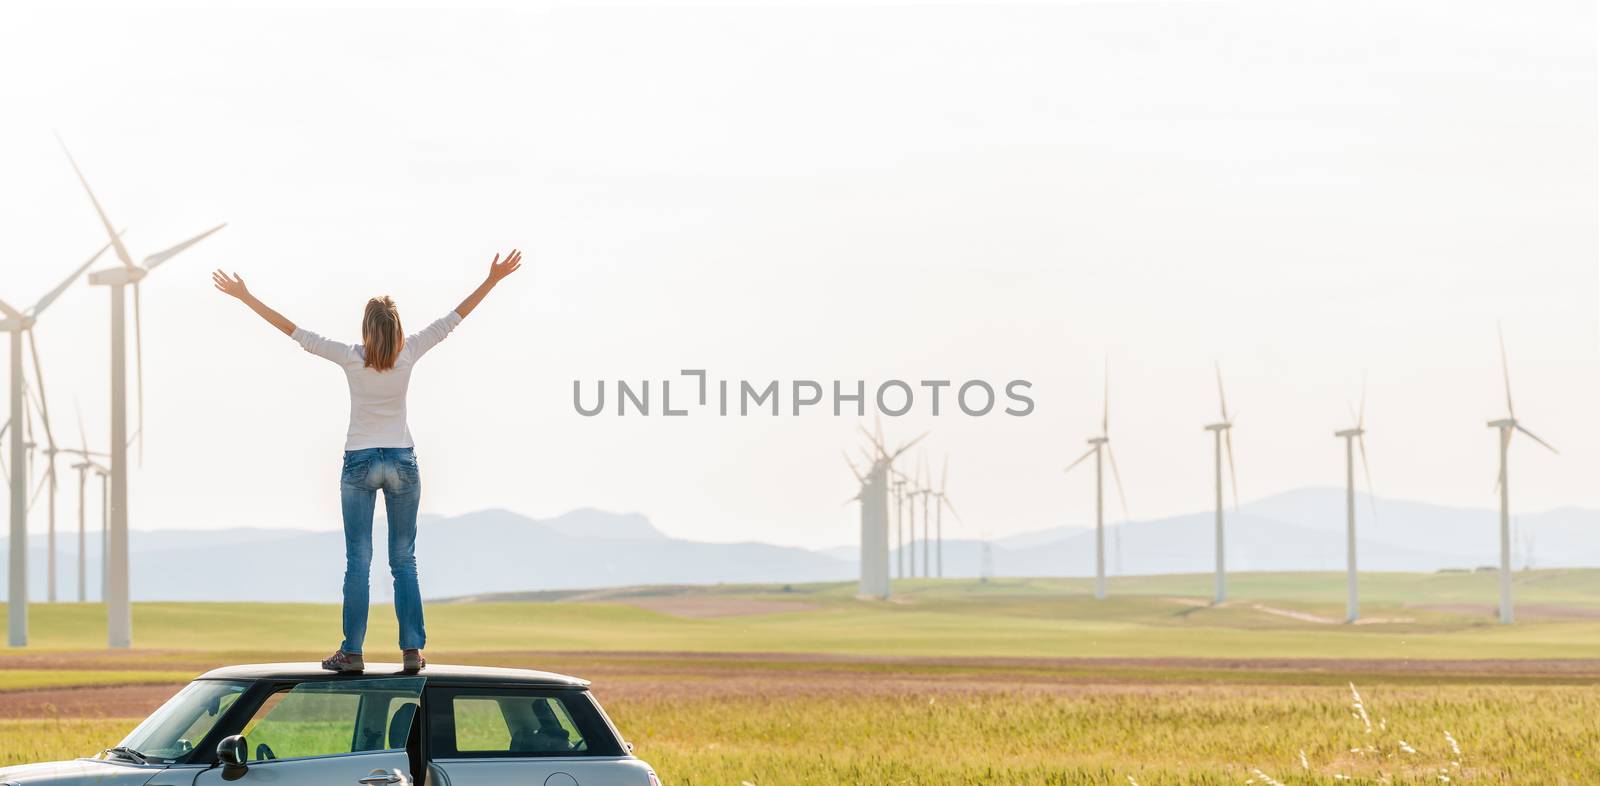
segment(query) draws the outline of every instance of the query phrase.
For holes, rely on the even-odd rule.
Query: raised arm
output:
[[[502,262],[501,255],[497,254],[492,262],[488,276],[473,292],[456,307],[455,311],[462,319],[469,315],[497,283],[520,268],[522,256],[519,250],[513,249]]]
[[[213,272],[214,286],[223,293],[236,298],[248,306],[257,314],[286,335],[293,336],[296,328],[294,323],[256,298],[248,289],[244,281],[236,273],[231,276],[219,269]]]

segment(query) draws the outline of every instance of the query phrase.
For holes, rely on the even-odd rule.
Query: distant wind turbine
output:
[[[936,575],[940,578],[944,577],[943,569],[942,548],[942,511],[948,508],[959,523],[961,519],[947,495],[948,483],[949,457],[946,453],[943,463],[940,484],[937,490],[932,492],[932,496],[937,500],[935,507],[935,535],[937,542],[936,552],[937,556],[937,566]]]
[[[1239,498],[1231,438],[1232,421],[1226,403],[1220,364],[1215,365],[1221,416],[1221,420],[1205,426],[1205,430],[1213,433],[1215,442],[1216,511],[1215,524],[1215,560],[1216,570],[1214,603],[1220,604],[1226,601],[1226,579],[1224,517],[1223,464],[1225,448],[1229,475],[1233,491],[1236,510]]]
[[[1089,449],[1065,468],[1067,473],[1091,456],[1095,457],[1096,479],[1095,515],[1096,519],[1096,576],[1094,594],[1095,599],[1105,599],[1107,595],[1103,498],[1104,494],[1103,473],[1104,460],[1108,458],[1112,469],[1113,476],[1126,521],[1128,517],[1125,496],[1119,472],[1109,437],[1109,383],[1107,378],[1105,382],[1102,420],[1100,434],[1088,439]]]
[[[70,467],[78,472],[78,549],[77,592],[78,602],[82,603],[87,601],[86,486],[88,473],[92,471],[104,478],[110,471],[94,461],[93,457],[104,455],[89,451],[81,410],[77,412],[82,448],[75,453],[82,459]],[[103,515],[102,530],[106,527]],[[104,514],[105,505],[102,499],[102,510]],[[104,556],[102,551],[102,563],[104,563]]]
[[[136,264],[72,156],[58,134],[58,139],[108,236],[121,265],[91,273],[90,284],[108,287],[111,297],[111,440],[109,550],[106,597],[108,606],[107,637],[109,646],[118,649],[132,646],[132,620],[130,600],[127,453],[130,441],[127,431],[126,328],[124,291],[131,285],[133,292],[135,352],[138,411],[138,427],[135,433],[142,456],[144,441],[142,363],[142,341],[140,284],[156,267],[226,226],[220,224],[176,245],[145,257],[140,264]]]
[[[1359,608],[1357,562],[1355,458],[1358,447],[1362,466],[1366,476],[1369,498],[1375,507],[1375,500],[1372,496],[1372,480],[1364,440],[1364,417],[1367,386],[1363,383],[1360,408],[1356,414],[1356,423],[1354,427],[1335,432],[1335,436],[1345,441],[1347,464],[1346,480],[1347,488],[1347,623],[1354,623],[1359,617]]]
[[[26,646],[28,641],[27,531],[27,472],[24,441],[23,362],[23,336],[27,333],[35,364],[38,358],[32,330],[41,314],[104,253],[109,244],[104,246],[26,311],[20,311],[0,300],[0,332],[9,333],[10,355],[9,425],[11,438],[9,558],[8,567],[8,642],[13,647]]]
[[[1512,565],[1511,558],[1510,509],[1508,482],[1508,453],[1513,433],[1520,431],[1551,452],[1559,454],[1558,450],[1523,426],[1516,417],[1512,400],[1508,359],[1502,330],[1499,339],[1508,417],[1488,422],[1488,427],[1498,429],[1499,435],[1499,470],[1497,486],[1501,498],[1499,587],[1500,595],[1500,620],[1502,624],[1513,624],[1514,618],[1511,578]]]
[[[925,451],[919,451],[918,458],[918,469],[921,476],[921,487],[916,491],[922,502],[923,528],[923,554],[924,562],[923,569],[925,577],[933,577],[933,557],[932,553],[933,535],[931,530],[932,520],[929,510],[929,499],[932,494],[931,479],[926,459]]]
[[[895,459],[925,437],[926,433],[891,452],[884,445],[881,434],[869,433],[863,428],[862,433],[866,435],[875,450],[871,463],[864,472],[846,457],[852,472],[861,487],[855,499],[861,504],[860,595],[887,599],[890,594],[888,541],[888,480]]]

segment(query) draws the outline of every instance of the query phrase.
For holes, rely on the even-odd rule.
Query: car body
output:
[[[220,668],[200,676],[157,710],[117,746],[91,758],[0,768],[0,786],[354,786],[660,786],[654,771],[636,756],[588,690],[587,680],[533,670],[432,665],[420,673],[404,673],[398,665],[371,664],[360,674],[334,674],[314,664],[266,664]]]

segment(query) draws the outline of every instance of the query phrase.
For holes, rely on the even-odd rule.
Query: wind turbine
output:
[[[923,519],[923,571],[925,577],[933,577],[933,568],[931,519],[928,507],[929,496],[932,492],[925,452],[919,450],[918,459],[918,469],[922,485],[916,492],[921,499]]]
[[[1347,465],[1347,623],[1354,623],[1359,617],[1358,581],[1357,564],[1355,460],[1356,451],[1359,447],[1362,468],[1365,472],[1370,500],[1372,488],[1371,474],[1364,442],[1364,417],[1366,394],[1365,382],[1363,384],[1360,408],[1356,415],[1356,423],[1354,427],[1335,432],[1335,436],[1345,441]]]
[[[1103,510],[1103,462],[1108,457],[1124,515],[1124,522],[1128,519],[1126,502],[1120,475],[1109,438],[1109,386],[1108,374],[1105,383],[1103,415],[1100,434],[1088,439],[1089,449],[1065,468],[1066,473],[1093,455],[1095,459],[1096,477],[1096,577],[1094,595],[1096,599],[1105,599],[1107,595]]]
[[[906,578],[906,545],[904,524],[905,492],[904,488],[907,482],[903,475],[896,473],[896,477],[893,482],[893,493],[896,524],[896,578]]]
[[[890,592],[887,518],[888,512],[888,477],[892,469],[894,460],[926,436],[922,435],[892,452],[885,448],[880,434],[875,435],[862,429],[876,451],[866,471],[861,471],[845,456],[861,488],[853,500],[861,503],[861,558],[860,595],[888,599]]]
[[[1507,464],[1509,447],[1514,432],[1520,431],[1539,444],[1553,452],[1559,454],[1558,450],[1523,426],[1516,417],[1512,401],[1509,367],[1503,334],[1501,330],[1499,340],[1508,417],[1488,422],[1488,426],[1499,430],[1499,452],[1500,466],[1497,484],[1501,499],[1499,588],[1500,592],[1500,620],[1502,624],[1514,623],[1514,614],[1511,579],[1511,552],[1510,511]]]
[[[81,411],[78,411],[78,419],[82,448],[77,451],[63,451],[76,453],[82,459],[70,467],[78,473],[78,549],[77,592],[78,602],[82,603],[87,601],[86,487],[89,472],[93,471],[103,478],[110,471],[94,461],[92,457],[104,455],[89,451]],[[105,525],[103,514],[102,531]],[[104,513],[104,499],[101,509]],[[105,559],[102,552],[102,564]]]
[[[906,476],[907,486],[905,494],[908,513],[908,536],[909,540],[908,557],[910,575],[913,579],[918,576],[918,562],[917,552],[920,541],[918,537],[917,524],[918,519],[916,502],[919,492],[914,474]],[[926,576],[927,568],[925,562],[922,567],[922,575]]]
[[[1221,421],[1205,426],[1205,430],[1213,433],[1215,444],[1216,499],[1215,538],[1215,556],[1216,570],[1214,603],[1221,604],[1226,600],[1226,590],[1223,483],[1222,477],[1224,452],[1226,447],[1227,466],[1233,490],[1236,510],[1239,498],[1231,438],[1232,421],[1228,412],[1219,363],[1215,365],[1221,415]]]
[[[938,556],[936,573],[939,578],[944,578],[942,558],[942,513],[944,509],[949,509],[959,522],[960,516],[956,511],[947,494],[947,488],[949,461],[948,453],[943,462],[940,485],[937,491],[932,492],[932,496],[938,501],[935,506],[937,547],[936,552]]]
[[[0,300],[0,332],[9,333],[10,355],[10,428],[11,432],[9,561],[8,566],[8,642],[13,647],[26,646],[28,637],[26,561],[27,549],[27,486],[23,421],[23,336],[27,333],[36,369],[38,358],[33,329],[41,314],[104,253],[109,244],[104,246],[26,311],[20,311]]]
[[[130,442],[127,431],[126,327],[124,290],[131,285],[133,290],[138,416],[137,435],[142,455],[144,441],[142,363],[142,331],[140,283],[155,268],[225,226],[220,224],[174,246],[147,256],[137,266],[63,141],[62,146],[122,265],[91,273],[90,284],[108,287],[111,297],[111,442],[109,547],[106,596],[108,607],[108,645],[114,648],[130,648],[132,640],[129,566],[127,448]]]

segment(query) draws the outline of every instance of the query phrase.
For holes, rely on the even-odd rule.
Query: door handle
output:
[[[395,784],[403,782],[404,778],[397,770],[386,771],[382,770],[375,770],[366,777],[358,778],[356,782],[370,786],[380,786],[388,784]]]

